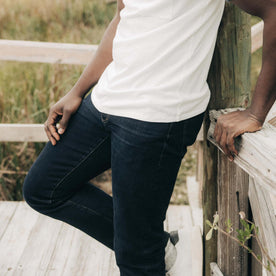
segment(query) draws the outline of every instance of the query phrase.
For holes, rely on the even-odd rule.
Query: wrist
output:
[[[68,93],[68,94],[73,96],[76,97],[84,98],[85,94],[86,96],[86,91],[84,92],[80,90],[75,88],[74,86]]]
[[[267,115],[259,112],[257,112],[251,107],[250,106],[247,110],[250,117],[255,120],[262,124],[264,123],[266,116]]]

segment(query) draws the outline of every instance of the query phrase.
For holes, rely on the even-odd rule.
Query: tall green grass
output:
[[[87,43],[98,44],[106,27],[113,17],[116,7],[115,5],[109,5],[105,4],[104,0],[46,0],[42,1],[32,0],[1,0],[0,17],[0,38],[5,39],[34,40],[45,41],[81,43]]]

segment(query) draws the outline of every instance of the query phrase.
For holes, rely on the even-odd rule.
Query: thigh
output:
[[[102,124],[100,112],[96,109],[89,96],[84,99],[76,113],[72,115],[68,126],[65,132],[61,137],[60,141],[54,146],[48,142],[29,171],[24,183],[23,192],[27,198],[31,197],[27,195],[32,193],[31,198],[38,199],[46,204],[65,200],[70,197],[88,180],[99,174],[105,170],[111,167],[110,137],[110,133]]]

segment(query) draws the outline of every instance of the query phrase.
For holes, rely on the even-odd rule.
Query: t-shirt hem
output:
[[[157,116],[150,115],[150,118],[147,114],[134,112],[121,112],[123,111],[117,112],[113,110],[106,109],[93,97],[93,93],[91,93],[91,100],[98,111],[111,115],[123,117],[130,118],[143,121],[152,122],[162,122],[166,123],[173,122],[177,122],[191,118],[196,116],[206,111],[207,105],[205,108],[205,106],[199,109],[193,110],[193,112],[186,113],[172,118],[172,117],[167,116],[169,117],[161,118],[161,117],[157,115]]]

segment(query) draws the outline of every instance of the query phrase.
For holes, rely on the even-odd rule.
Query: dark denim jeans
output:
[[[81,230],[108,247],[114,250],[116,261],[122,276],[165,276],[165,248],[169,234],[164,230],[163,225],[181,161],[185,154],[187,146],[193,144],[196,138],[203,120],[203,113],[192,118],[177,122],[148,122],[126,117],[117,116],[103,113],[96,109],[89,94],[81,104],[78,110],[71,118],[67,129],[55,146],[48,142],[31,168],[23,183],[23,196],[27,203],[35,210],[50,217],[63,221]],[[111,167],[112,169],[112,197],[101,190],[88,181]]]

